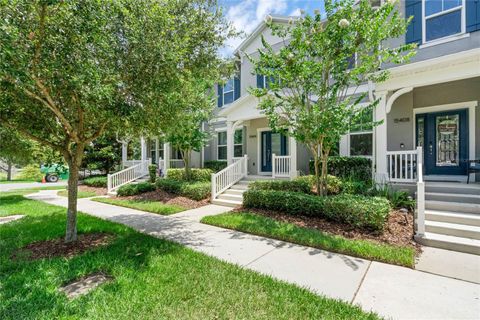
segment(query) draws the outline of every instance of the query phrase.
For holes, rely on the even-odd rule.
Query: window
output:
[[[424,0],[423,5],[424,18],[423,25],[423,36],[424,42],[427,42],[462,33],[465,29],[464,22],[464,6],[463,4],[464,0]]]
[[[218,137],[217,135],[218,140],[217,147],[217,160],[227,160],[227,135],[226,131],[222,131],[224,132],[218,132]]]
[[[149,140],[150,156],[151,160],[152,158],[152,163],[157,163],[156,150],[156,141],[154,140]]]
[[[243,129],[239,129],[235,131],[234,138],[234,157],[242,157],[243,155]]]
[[[223,105],[225,105],[233,102],[235,97],[234,94],[234,79],[229,79],[225,84],[223,88]]]
[[[373,152],[373,113],[370,108],[362,111],[355,120],[351,122],[350,126],[349,143],[349,156],[372,156]]]

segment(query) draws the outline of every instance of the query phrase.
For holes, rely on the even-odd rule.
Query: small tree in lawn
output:
[[[398,12],[394,1],[388,1],[379,8],[373,8],[369,0],[362,0],[354,6],[354,0],[325,0],[326,20],[316,11],[314,16],[307,15],[291,20],[287,26],[274,24],[270,16],[266,18],[267,25],[271,28],[273,34],[284,39],[285,46],[276,51],[263,39],[263,48],[259,50],[259,60],[249,57],[255,66],[256,73],[264,75],[270,80],[268,89],[251,89],[252,94],[260,99],[259,108],[266,114],[273,129],[284,131],[308,147],[314,160],[317,192],[321,195],[326,195],[327,160],[331,150],[343,135],[350,131],[350,124],[375,107],[379,100],[368,101],[368,106],[359,109],[359,104],[365,101],[367,93],[351,95],[360,85],[369,81],[377,83],[387,80],[388,70],[379,71],[384,63],[403,63],[413,55],[413,45],[403,45],[394,49],[384,46],[385,40],[402,36],[406,31],[407,22]]]
[[[12,167],[15,165],[25,165],[30,164],[32,160],[33,151],[35,147],[33,142],[29,140],[24,138],[14,131],[4,128],[0,128],[0,159],[4,164],[0,163],[0,170],[6,172],[8,181],[12,180]]]
[[[108,129],[112,131],[131,128],[140,133],[154,123],[166,123],[180,109],[168,108],[171,93],[179,90],[183,78],[187,76],[200,76],[210,65],[229,33],[230,28],[212,0],[143,1],[131,0],[66,1],[58,0],[13,0],[0,2],[0,124],[61,153],[69,166],[68,203],[65,242],[77,240],[77,192],[78,174],[84,155],[85,148]]]

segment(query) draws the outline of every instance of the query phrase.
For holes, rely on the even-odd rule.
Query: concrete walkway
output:
[[[65,186],[67,185],[67,181],[58,181],[60,182],[51,183],[29,182],[8,183],[4,183],[0,184],[0,192],[5,191],[9,191],[19,189],[24,189],[33,188],[44,187]]]
[[[87,199],[79,199],[78,210],[103,219],[127,225],[139,231],[156,237],[169,239],[211,256],[236,264],[309,289],[316,293],[360,305],[366,311],[372,310],[388,318],[401,319],[478,319],[480,315],[480,285],[474,283],[431,274],[424,272],[329,252],[215,227],[199,223],[200,218],[205,215],[216,214],[230,210],[230,208],[211,205],[170,216],[163,216],[91,201]],[[56,191],[40,191],[27,197],[66,207],[66,198],[56,196]]]

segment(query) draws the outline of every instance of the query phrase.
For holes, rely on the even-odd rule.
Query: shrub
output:
[[[107,186],[107,177],[105,176],[93,176],[95,177],[90,177],[86,178],[83,180],[83,184],[91,187],[106,188]]]
[[[211,181],[211,177],[212,171],[209,169],[204,169],[192,168],[191,171],[191,181],[201,181],[206,182]],[[179,181],[187,181],[187,179],[185,173],[185,169],[168,169],[167,171],[167,175],[168,179]]]
[[[149,182],[151,183],[155,183],[157,175],[157,165],[153,164],[152,164],[148,166],[149,174]]]
[[[310,182],[306,179],[296,179],[294,180],[261,180],[252,182],[249,186],[250,189],[255,190],[266,190],[287,191],[296,192],[311,193],[311,186]]]
[[[358,180],[346,179],[347,180],[342,180],[341,189],[341,193],[350,194],[360,194],[367,195],[370,191],[372,187],[370,183],[363,181]]]
[[[155,190],[155,185],[149,182],[140,182],[142,183],[134,184],[127,184],[120,187],[117,191],[117,195],[120,196],[130,196],[139,194]]]
[[[278,211],[293,215],[302,215],[316,217],[323,217],[330,220],[348,224],[355,227],[376,230],[382,230],[390,209],[388,201],[382,198],[347,194],[334,196],[322,197],[296,192],[275,191],[261,190],[249,190],[244,193],[244,200],[243,205],[247,208],[254,208]]]
[[[341,191],[342,181],[336,177],[328,174],[327,179],[327,193],[331,195],[337,194]],[[307,175],[309,176],[304,176],[298,177],[293,181],[302,181],[306,183],[308,183],[310,190],[312,189],[315,184],[315,176],[313,175]]]
[[[42,174],[39,167],[35,165],[29,165],[25,167],[24,167],[17,177],[15,178],[17,179],[22,180],[26,180],[41,181],[44,176],[43,172]]]
[[[227,166],[227,161],[223,161],[214,160],[210,161],[205,161],[204,164],[204,168],[209,169],[216,173],[217,172],[221,171],[223,169]]]
[[[372,164],[371,159],[363,157],[332,156],[328,158],[328,174],[335,176],[342,179],[351,179],[356,180],[367,181],[371,180],[372,174]],[[310,161],[310,171],[313,175],[314,171],[314,166],[313,161]]]
[[[180,181],[174,180],[170,178],[164,179],[158,179],[156,183],[156,187],[167,192],[180,195],[197,201],[205,199],[209,197],[211,192],[211,182],[190,182]]]

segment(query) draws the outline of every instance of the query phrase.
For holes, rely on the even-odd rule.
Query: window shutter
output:
[[[237,77],[234,77],[234,100],[237,100],[240,96],[240,79],[237,75]]]
[[[264,86],[264,76],[262,75],[257,74],[257,88],[262,88],[263,90]]]
[[[405,17],[408,19],[411,15],[413,18],[408,26],[406,36],[406,43],[417,43],[420,45],[422,42],[422,0],[406,0]]]
[[[223,106],[223,86],[219,84],[217,86],[218,99],[217,97],[217,105],[219,108]]]
[[[480,0],[466,0],[466,32],[471,32],[475,31],[480,30]]]

